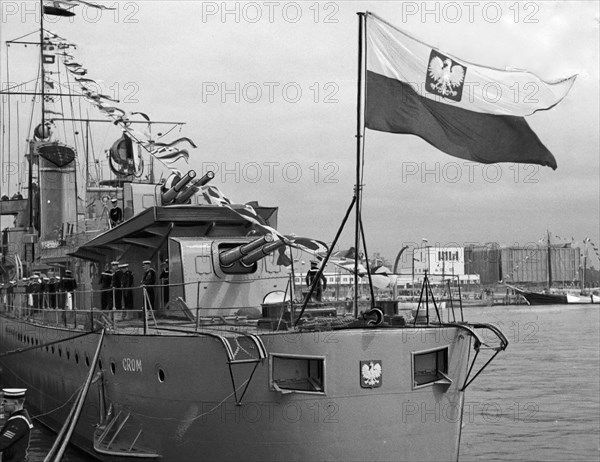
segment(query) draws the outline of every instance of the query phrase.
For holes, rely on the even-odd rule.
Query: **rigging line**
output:
[[[181,130],[181,125],[177,124],[175,125],[174,125],[165,133],[161,135],[156,139],[159,140],[163,138],[168,135],[168,134],[179,126]]]
[[[20,123],[19,106],[19,102],[17,98],[16,105],[16,118],[17,146],[17,153],[20,153],[20,136],[21,138],[20,129]],[[19,178],[18,181],[18,190],[20,193],[22,183]]]
[[[16,38],[16,39],[11,40],[4,42],[8,45],[9,44],[19,44],[18,40],[28,37],[31,35],[33,35],[39,33],[39,31],[37,30],[35,30],[22,36]]]
[[[6,94],[10,95],[12,90],[25,86],[30,83],[33,82],[37,81],[38,77],[36,75],[36,77],[28,81],[22,82],[19,83],[14,85],[15,86],[8,87],[4,90],[1,91],[2,94]]]
[[[78,145],[78,138],[75,134],[77,130],[75,121],[71,121],[72,125],[73,135],[73,142],[76,152],[79,152]],[[69,105],[74,119],[76,112],[75,110],[72,97],[68,97]],[[71,87],[71,82],[70,78],[68,71],[66,74],[67,84],[70,89]],[[76,113],[81,117],[81,102],[79,99],[78,104],[79,112]]]
[[[9,96],[8,101],[8,108],[7,112],[8,126],[7,147],[8,153],[8,162],[7,164],[10,169],[11,161],[11,151],[12,153],[11,144],[11,134],[12,130],[11,123],[12,119],[11,114],[11,102]],[[10,76],[8,63],[9,61],[9,51],[7,46],[6,53],[6,60],[7,64],[6,69],[6,81],[10,83]],[[8,190],[7,194],[9,198],[11,197],[10,192],[11,184],[11,180],[7,181]],[[18,159],[17,162],[18,165]]]
[[[57,71],[58,78],[57,78],[59,86],[60,87],[62,87],[61,75],[60,68],[58,62],[57,63],[57,67],[58,73]],[[60,99],[61,113],[64,114],[65,112],[64,106],[64,102],[62,97],[60,97]],[[63,130],[63,135],[66,142],[67,142],[66,126],[63,122],[62,126]],[[65,88],[69,88],[68,86]]]
[[[73,340],[82,337],[94,334],[102,330],[103,329],[97,329],[91,332],[87,332],[73,336],[42,344],[8,351],[0,354],[0,358],[14,354],[22,353],[28,351],[37,349],[63,342]]]
[[[34,419],[38,419],[42,417],[44,417],[57,411],[67,406],[74,396],[79,393],[82,388],[83,388],[83,384],[82,383],[75,391],[66,401],[66,402],[59,406],[47,412],[40,414],[30,416]]]
[[[361,215],[360,224],[360,229],[363,245],[365,256],[365,260],[368,279],[370,292],[371,296],[371,306],[373,310],[375,307],[375,299],[372,281],[372,278],[370,266],[367,248],[363,224],[362,217]]]
[[[81,98],[78,98],[78,114],[79,118],[81,142],[82,148],[86,145],[85,138],[87,131],[84,127],[83,122],[83,114]],[[69,82],[69,86],[71,85],[69,73],[67,71],[67,79]],[[77,131],[75,129],[77,122],[73,121],[74,133]],[[87,151],[85,160],[87,164]],[[69,97],[70,101],[72,101],[72,97]],[[73,83],[73,87],[77,84]],[[75,133],[73,137],[76,137]],[[87,177],[86,179],[86,183],[87,185]]]
[[[91,152],[91,158],[93,162],[95,169],[95,173],[96,177],[94,180],[94,184],[98,184],[99,180],[98,166],[94,148],[94,144],[92,140],[92,135],[89,124],[88,122],[86,125],[86,129],[87,147],[88,145]],[[89,121],[89,107],[86,111],[86,117]],[[90,178],[86,179],[86,184],[91,185]],[[85,162],[89,163],[89,159]]]

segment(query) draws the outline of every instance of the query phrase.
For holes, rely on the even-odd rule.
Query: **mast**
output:
[[[363,37],[364,31],[365,13],[357,12],[359,23],[358,36],[358,63],[357,92],[357,117],[356,140],[357,144],[356,149],[356,166],[355,203],[356,207],[355,214],[355,246],[354,287],[354,315],[358,317],[358,266],[360,251],[360,234],[361,212],[361,174],[362,152],[361,153],[363,135],[362,120],[363,107],[362,103],[363,51]]]
[[[45,126],[45,84],[44,61],[44,11],[43,0],[40,0],[40,56],[41,96],[41,129],[44,130]]]
[[[552,268],[551,264],[552,262],[551,253],[551,249],[550,234],[548,230],[547,232],[547,255],[548,277],[548,288],[549,290],[552,286],[553,281],[552,278]]]

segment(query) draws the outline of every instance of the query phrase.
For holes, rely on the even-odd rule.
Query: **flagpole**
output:
[[[362,123],[362,115],[363,107],[362,103],[363,51],[363,27],[365,19],[365,13],[358,12],[359,25],[358,34],[358,65],[357,88],[357,127],[356,140],[357,144],[356,163],[356,174],[355,195],[356,201],[355,236],[355,247],[354,284],[354,316],[358,318],[358,266],[360,251],[360,234],[361,212],[361,168],[362,158],[361,151],[363,134]]]

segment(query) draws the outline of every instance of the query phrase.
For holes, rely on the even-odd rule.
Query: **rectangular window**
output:
[[[325,358],[321,357],[312,357],[289,355],[284,356],[280,355],[270,355],[270,380],[271,388],[284,394],[293,392],[302,393],[324,393]]]
[[[444,348],[413,353],[413,388],[417,388],[424,385],[433,384],[444,384],[448,385],[453,382],[448,376],[448,346]]]

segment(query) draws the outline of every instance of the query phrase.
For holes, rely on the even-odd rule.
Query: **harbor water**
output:
[[[478,321],[492,323],[502,329],[510,343],[506,351],[499,354],[491,364],[467,389],[464,414],[464,427],[460,451],[460,462],[481,461],[587,461],[600,459],[600,307],[596,305],[530,307],[525,305],[465,308],[465,318],[472,322]],[[30,457],[31,462],[42,462],[55,437],[44,429],[37,429],[32,439]],[[87,455],[71,450],[64,461],[77,462],[92,460]],[[424,418],[446,418],[450,414],[441,409],[427,412]]]
[[[600,305],[563,305],[535,306],[519,305],[515,306],[498,306],[465,310],[465,317],[472,322],[477,321],[493,323],[502,329],[510,343],[506,351],[499,354],[489,367],[467,390],[464,419],[465,424],[460,449],[460,461],[582,461],[600,460]]]

